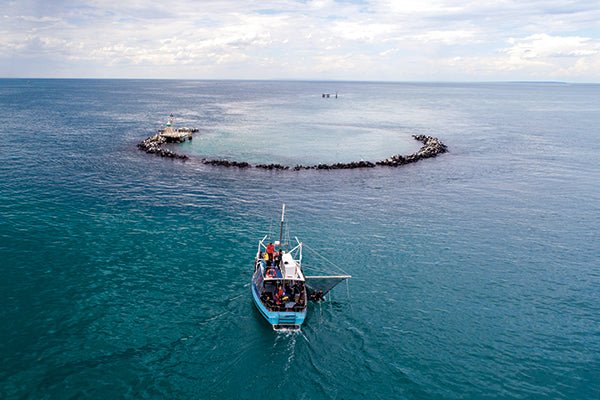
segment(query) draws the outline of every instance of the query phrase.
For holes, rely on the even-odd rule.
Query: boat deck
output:
[[[281,270],[279,266],[267,266],[264,260],[260,260],[261,265],[262,267],[262,271],[264,271],[264,274],[265,280],[274,279],[281,279],[284,277]],[[275,275],[273,276],[268,276],[267,273],[268,269],[274,271]]]

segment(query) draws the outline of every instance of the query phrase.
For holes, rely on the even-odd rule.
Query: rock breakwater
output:
[[[431,136],[423,135],[413,135],[413,138],[425,144],[416,152],[412,154],[404,156],[399,154],[398,155],[394,155],[384,160],[379,161],[375,163],[375,165],[396,167],[407,164],[413,163],[423,159],[435,157],[440,154],[446,153],[448,150],[446,145],[442,143],[439,139]]]
[[[147,153],[156,155],[167,158],[171,158],[185,160],[190,158],[186,155],[181,155],[176,153],[171,150],[160,147],[164,144],[167,143],[167,139],[160,134],[156,134],[143,140],[142,142],[138,143],[137,147]]]
[[[247,162],[234,161],[223,159],[201,159],[202,163],[209,165],[228,167],[245,168],[255,168],[269,170],[291,170],[295,171],[306,170],[329,170],[346,169],[373,168],[377,166],[397,167],[416,162],[423,159],[435,157],[448,151],[447,146],[436,137],[424,135],[413,135],[413,138],[423,143],[423,145],[417,152],[407,155],[403,155],[397,154],[380,161],[375,162],[367,161],[356,161],[345,163],[322,164],[312,165],[297,165],[292,167],[276,163],[264,164],[257,164],[253,165]],[[148,153],[157,155],[163,157],[187,160],[188,156],[178,154],[170,150],[160,147],[168,141],[161,134],[157,134],[147,138],[138,144],[138,148]]]

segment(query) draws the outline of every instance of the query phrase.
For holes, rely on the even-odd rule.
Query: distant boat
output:
[[[285,203],[282,210],[279,240],[265,244],[269,234],[259,241],[254,264],[254,272],[252,276],[252,293],[255,305],[263,316],[272,326],[275,331],[299,331],[306,317],[308,300],[322,300],[327,293],[340,282],[349,279],[351,275],[321,276],[305,276],[302,267],[302,257],[303,243],[296,238],[296,245],[290,249],[290,243],[283,243],[283,230],[285,219]]]

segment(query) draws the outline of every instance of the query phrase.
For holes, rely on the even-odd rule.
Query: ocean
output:
[[[592,399],[600,396],[600,85],[551,83],[420,83],[134,80],[49,80],[1,79],[0,92],[0,397],[4,399],[156,398],[185,399],[364,399]],[[336,287],[327,302],[311,304],[301,334],[276,334],[253,306],[250,283],[257,241],[270,231],[275,233],[282,203],[286,204],[290,232],[317,253],[304,252],[304,268],[328,268],[321,255],[353,276],[349,283]],[[401,167],[326,171],[271,171],[202,165],[202,157],[292,165],[383,159],[394,154],[408,154],[421,147],[412,134],[426,134],[440,138],[450,149],[446,154]],[[192,141],[172,148],[191,157],[186,163],[139,152],[135,145],[164,124],[169,113],[174,113],[176,125],[200,128]],[[338,92],[338,98],[322,98],[322,93]]]

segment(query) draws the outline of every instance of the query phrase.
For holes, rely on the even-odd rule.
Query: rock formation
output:
[[[431,158],[447,152],[447,146],[437,138],[425,135],[413,135],[413,138],[423,143],[423,145],[417,152],[407,155],[403,155],[397,154],[380,161],[375,162],[365,161],[356,161],[345,163],[324,164],[310,165],[298,165],[291,167],[275,163],[267,164],[259,164],[253,165],[247,162],[234,161],[223,159],[201,159],[202,163],[209,165],[228,167],[245,168],[256,168],[268,170],[292,170],[296,171],[313,169],[320,170],[352,169],[363,168],[372,168],[379,166],[395,167],[416,162],[422,159]],[[189,159],[188,156],[178,154],[170,150],[160,147],[168,141],[159,133],[155,135],[147,138],[138,144],[137,147],[145,152],[163,157],[185,160]]]

